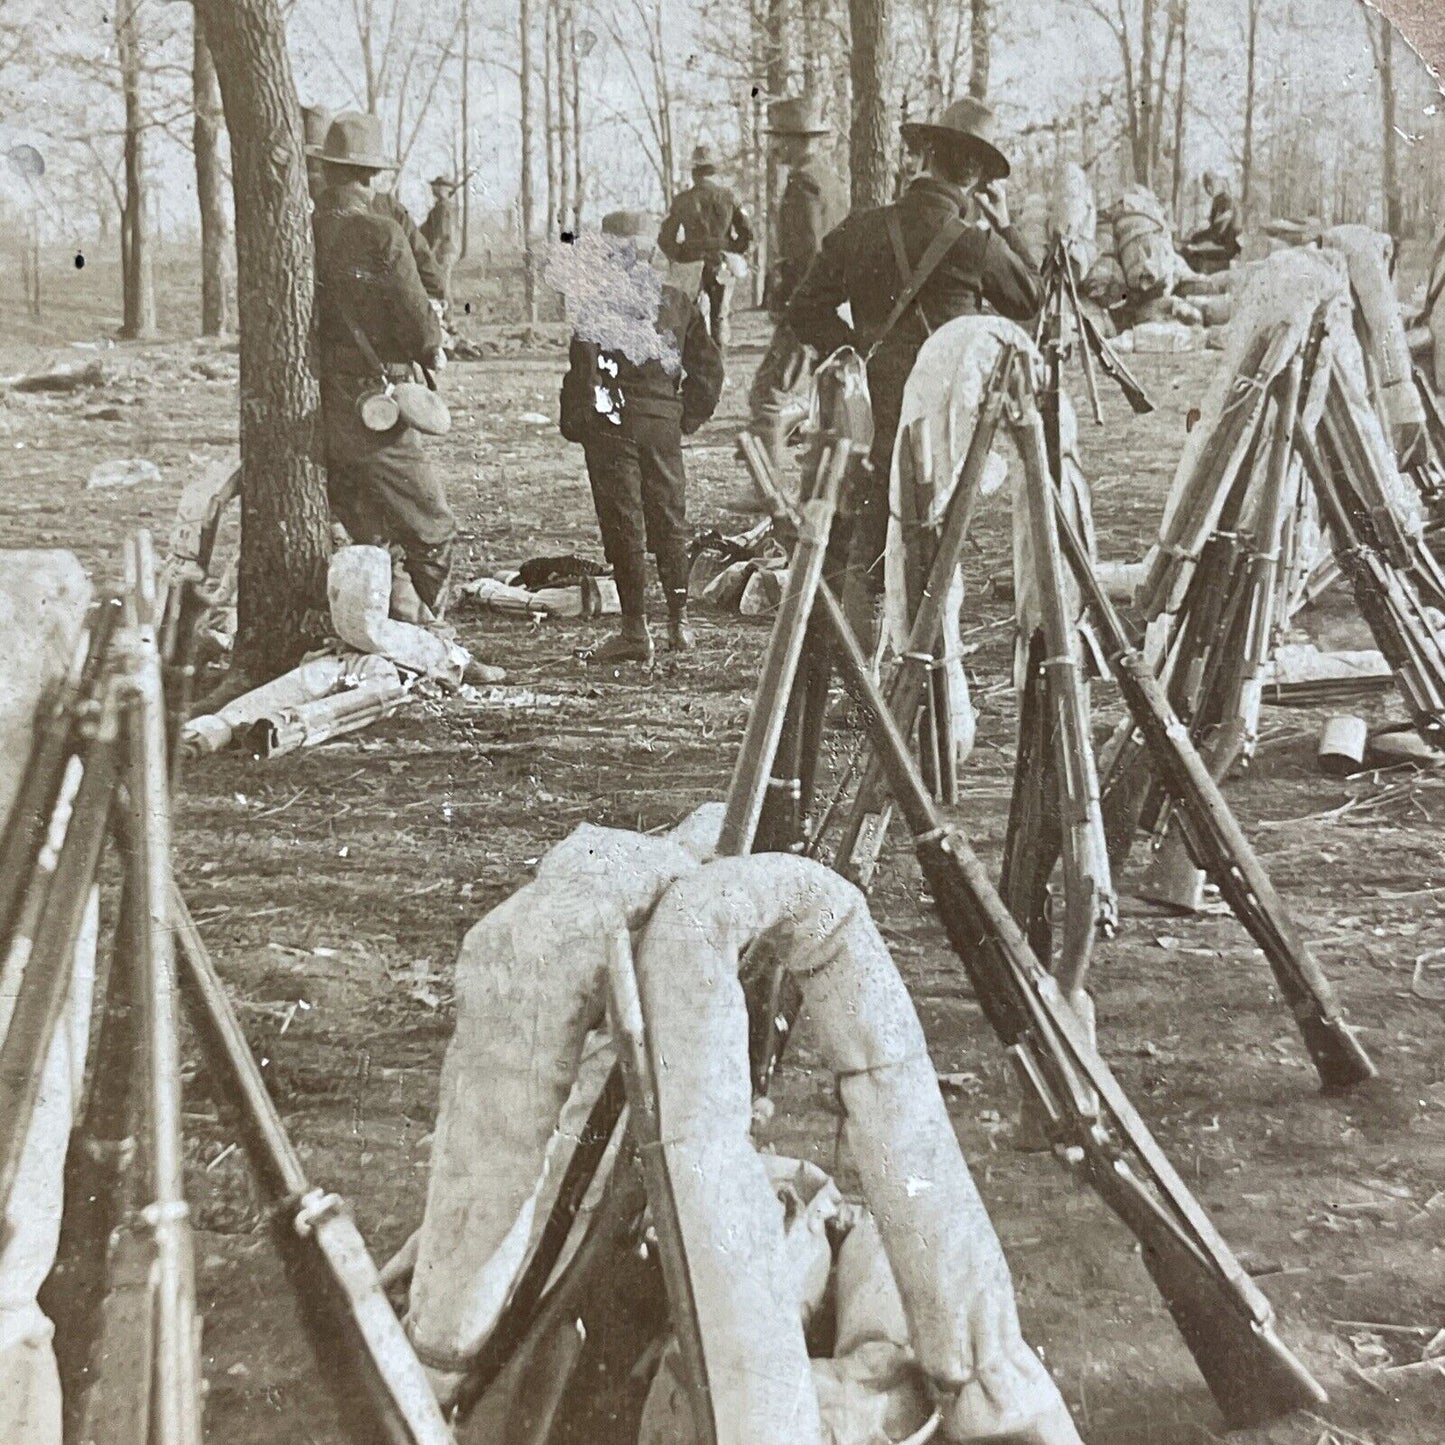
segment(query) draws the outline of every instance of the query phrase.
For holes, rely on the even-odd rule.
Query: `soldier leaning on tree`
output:
[[[375,213],[392,220],[399,226],[411,250],[422,285],[439,316],[447,296],[447,277],[409,211],[393,191],[381,191],[371,188],[370,179],[366,182],[370,206]],[[325,166],[320,154],[333,120],[332,112],[322,106],[305,106],[301,108],[307,156],[308,187],[314,205],[327,186]],[[384,169],[395,169],[395,163],[389,163]]]
[[[769,131],[777,161],[788,168],[787,181],[778,206],[775,253],[766,278],[764,301],[774,325],[773,337],[756,373],[749,394],[750,430],[765,444],[776,470],[781,468],[785,409],[810,371],[810,355],[787,321],[785,308],[818,252],[824,237],[846,218],[849,203],[843,187],[821,154],[821,139],[831,133],[807,99],[784,99],[771,106]]]
[[[988,310],[1025,324],[1035,316],[1041,301],[1040,276],[1022,238],[1010,223],[1002,183],[1010,172],[1009,162],[993,142],[993,113],[979,101],[963,99],[951,104],[933,124],[906,123],[901,127],[903,142],[922,159],[922,172],[892,205],[854,213],[824,239],[820,252],[786,308],[786,319],[801,342],[825,356],[846,345],[865,355],[875,431],[866,485],[848,502],[853,516],[848,568],[854,587],[877,597],[882,589],[882,556],[886,539],[890,467],[905,385],[924,340],[947,320]],[[915,285],[918,290],[897,318],[891,318],[897,302]],[[850,306],[851,326],[838,313],[845,302]]]
[[[731,190],[715,180],[717,165],[713,148],[704,142],[695,148],[692,160],[693,185],[676,195],[659,231],[658,244],[666,259],[682,266],[702,262],[701,294],[712,340],[721,348],[729,339],[729,304],[732,278],[727,271],[726,256],[745,256],[753,241],[750,221]]]
[[[425,457],[419,433],[402,418],[386,431],[372,431],[363,423],[357,403],[384,383],[412,379],[415,363],[436,370],[445,364],[440,326],[401,226],[375,209],[371,178],[396,164],[382,154],[381,128],[375,116],[342,113],[331,122],[324,145],[307,147],[325,183],[314,211],[322,411],[331,509],[355,542],[401,548],[416,593],[437,619],[444,611],[455,523],[442,484]]]

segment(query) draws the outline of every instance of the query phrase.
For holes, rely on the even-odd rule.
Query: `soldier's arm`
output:
[[[825,357],[842,346],[856,344],[853,329],[839,316],[839,308],[848,300],[844,260],[846,243],[841,226],[824,238],[821,247],[786,306],[785,317],[798,339]]]
[[[720,398],[724,379],[724,370],[722,353],[712,339],[699,309],[689,305],[687,326],[684,334],[682,348],[683,379],[681,388],[683,405],[682,431],[690,435],[712,417]]]
[[[434,352],[442,346],[443,339],[439,322],[422,281],[414,256],[400,227],[392,235],[383,266],[371,280],[375,313],[384,318],[401,353],[411,360],[429,366]]]
[[[659,248],[668,260],[681,264],[701,258],[688,254],[689,246],[678,238],[682,228],[683,220],[676,203],[665,216],[660,229],[658,239]]]
[[[735,204],[730,223],[728,240],[725,249],[738,254],[744,254],[751,248],[754,238],[750,220],[745,210]]]
[[[981,276],[981,288],[985,300],[1000,315],[1017,322],[1026,322],[1035,318],[1042,300],[1042,288],[1037,268],[1026,244],[1017,229],[1009,225],[1002,230],[988,232]]]
[[[445,299],[446,288],[444,275],[428,243],[406,207],[393,192],[377,192],[382,197],[384,213],[394,220],[401,230],[411,252],[418,275],[428,297],[440,301]]]

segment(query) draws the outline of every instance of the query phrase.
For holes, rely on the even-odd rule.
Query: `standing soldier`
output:
[[[430,182],[434,202],[420,229],[442,274],[444,289],[449,292],[450,274],[460,254],[459,216],[456,195],[459,188],[456,180],[441,174]]]
[[[717,169],[713,148],[704,142],[695,147],[692,160],[693,185],[676,196],[660,230],[658,242],[668,260],[683,265],[702,262],[701,294],[706,302],[709,334],[720,348],[729,340],[729,296],[731,281],[724,255],[744,256],[753,240],[750,221],[731,190],[714,179]]]
[[[769,124],[777,162],[788,169],[787,181],[778,207],[775,256],[769,267],[764,300],[774,326],[773,337],[756,373],[749,395],[751,430],[766,446],[776,471],[781,471],[785,411],[790,397],[809,370],[809,355],[786,319],[785,308],[818,253],[823,239],[848,215],[848,200],[839,180],[821,156],[821,139],[831,133],[808,100],[793,98],[773,103]]]
[[[1037,312],[1041,294],[1037,267],[1010,221],[1002,182],[1010,173],[1009,162],[993,142],[993,113],[982,103],[968,97],[951,104],[934,123],[906,123],[900,128],[905,144],[921,158],[923,169],[894,204],[853,214],[825,238],[818,256],[786,307],[786,318],[799,340],[823,356],[850,345],[866,357],[875,436],[860,493],[849,500],[853,524],[847,571],[854,594],[877,598],[882,588],[882,557],[887,533],[889,474],[905,385],[922,344],[936,328],[957,317],[990,309],[1012,320],[1027,323]],[[845,302],[850,306],[851,325],[838,314]]]
[[[696,645],[686,618],[689,566],[682,436],[698,429],[714,412],[723,382],[722,360],[692,299],[651,270],[650,219],[645,212],[621,211],[604,216],[601,229],[611,248],[601,267],[616,267],[615,276],[591,274],[589,292],[601,299],[608,315],[578,316],[561,401],[561,429],[565,438],[582,444],[607,562],[612,566],[622,614],[620,631],[585,656],[594,663],[652,662],[654,650],[646,612],[646,552],[654,554],[668,609],[668,644],[673,651],[690,651]]]
[[[378,191],[371,187],[378,170],[363,177],[357,171],[353,176],[367,188],[369,203],[374,212],[395,221],[401,229],[411,251],[423,286],[439,315],[446,296],[446,278],[407,208],[392,191]],[[308,187],[314,208],[328,184],[326,167],[321,153],[333,119],[332,111],[320,106],[302,106],[302,114],[307,160]],[[391,161],[384,169],[396,169],[396,163]]]
[[[324,145],[309,152],[323,167],[326,184],[314,213],[322,415],[330,502],[334,513],[357,543],[401,547],[415,592],[438,619],[443,613],[456,525],[441,484],[428,463],[417,431],[401,416],[386,431],[371,430],[363,421],[359,404],[390,382],[412,380],[414,363],[436,370],[445,364],[440,327],[401,227],[375,207],[370,178],[396,164],[382,155],[381,123],[373,116],[344,112],[331,122]]]

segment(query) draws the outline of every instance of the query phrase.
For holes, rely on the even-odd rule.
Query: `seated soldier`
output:
[[[1225,268],[1241,253],[1236,210],[1226,181],[1218,172],[1206,171],[1202,178],[1203,190],[1212,199],[1207,224],[1190,235],[1180,251],[1195,269]]]

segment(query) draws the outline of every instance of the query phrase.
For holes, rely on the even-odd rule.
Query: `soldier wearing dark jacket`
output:
[[[331,508],[356,543],[401,547],[416,592],[437,617],[443,612],[455,523],[442,486],[425,457],[419,434],[400,421],[388,431],[375,433],[362,424],[357,400],[386,382],[414,379],[413,363],[435,367],[440,360],[441,331],[403,231],[391,218],[377,213],[364,175],[386,166],[380,152],[380,128],[372,116],[343,114],[334,119],[320,153],[329,181],[314,211],[322,413]]]
[[[775,256],[766,281],[765,301],[774,324],[772,339],[755,375],[749,394],[750,430],[763,441],[777,470],[781,468],[785,409],[808,372],[808,353],[786,320],[785,308],[819,251],[823,240],[848,214],[848,202],[843,187],[820,153],[819,143],[829,132],[807,100],[785,99],[771,106],[770,131],[777,160],[788,168],[787,181],[778,208]]]
[[[429,298],[439,303],[445,301],[447,277],[406,207],[393,192],[371,190],[371,183],[378,171],[354,168],[354,175],[368,190],[369,203],[375,212],[396,222],[401,228],[413,255],[420,278]],[[320,106],[304,106],[302,110],[303,128],[307,151],[308,188],[314,205],[327,188],[326,164],[322,156],[324,145],[333,117],[330,111]]]
[[[731,190],[714,180],[717,167],[711,146],[702,143],[694,149],[692,165],[693,185],[676,196],[660,228],[658,243],[666,259],[681,264],[702,263],[701,294],[707,306],[710,336],[720,346],[727,345],[730,282],[725,272],[724,253],[746,255],[753,241],[750,221]]]
[[[668,607],[668,646],[680,652],[696,645],[686,617],[689,566],[682,436],[696,431],[715,411],[724,378],[721,358],[692,299],[646,267],[648,217],[638,212],[615,212],[603,218],[603,234],[615,239],[620,292],[612,318],[599,325],[595,316],[579,323],[571,344],[569,370],[562,389],[562,435],[582,444],[606,557],[613,570],[622,613],[621,630],[587,654],[589,662],[652,661],[653,644],[646,614],[646,552],[653,553]],[[655,320],[644,336],[632,328],[639,314],[656,306]],[[608,346],[606,334],[616,332],[616,345]]]
[[[988,310],[1025,324],[1037,313],[1041,295],[1038,271],[1020,235],[1009,223],[1001,183],[1010,170],[1007,160],[990,140],[992,114],[981,102],[965,99],[949,107],[935,124],[904,124],[904,142],[922,155],[924,171],[893,205],[855,213],[823,240],[821,251],[786,308],[786,317],[800,341],[824,356],[847,344],[866,355],[874,430],[869,484],[851,501],[854,518],[849,569],[876,590],[881,587],[881,558],[886,538],[888,481],[904,388],[922,344],[933,331],[951,319]],[[931,242],[950,224],[959,227],[958,237],[935,265],[898,321],[884,334],[880,334]],[[983,219],[961,223],[973,202]],[[845,301],[850,306],[851,326],[838,313]]]

